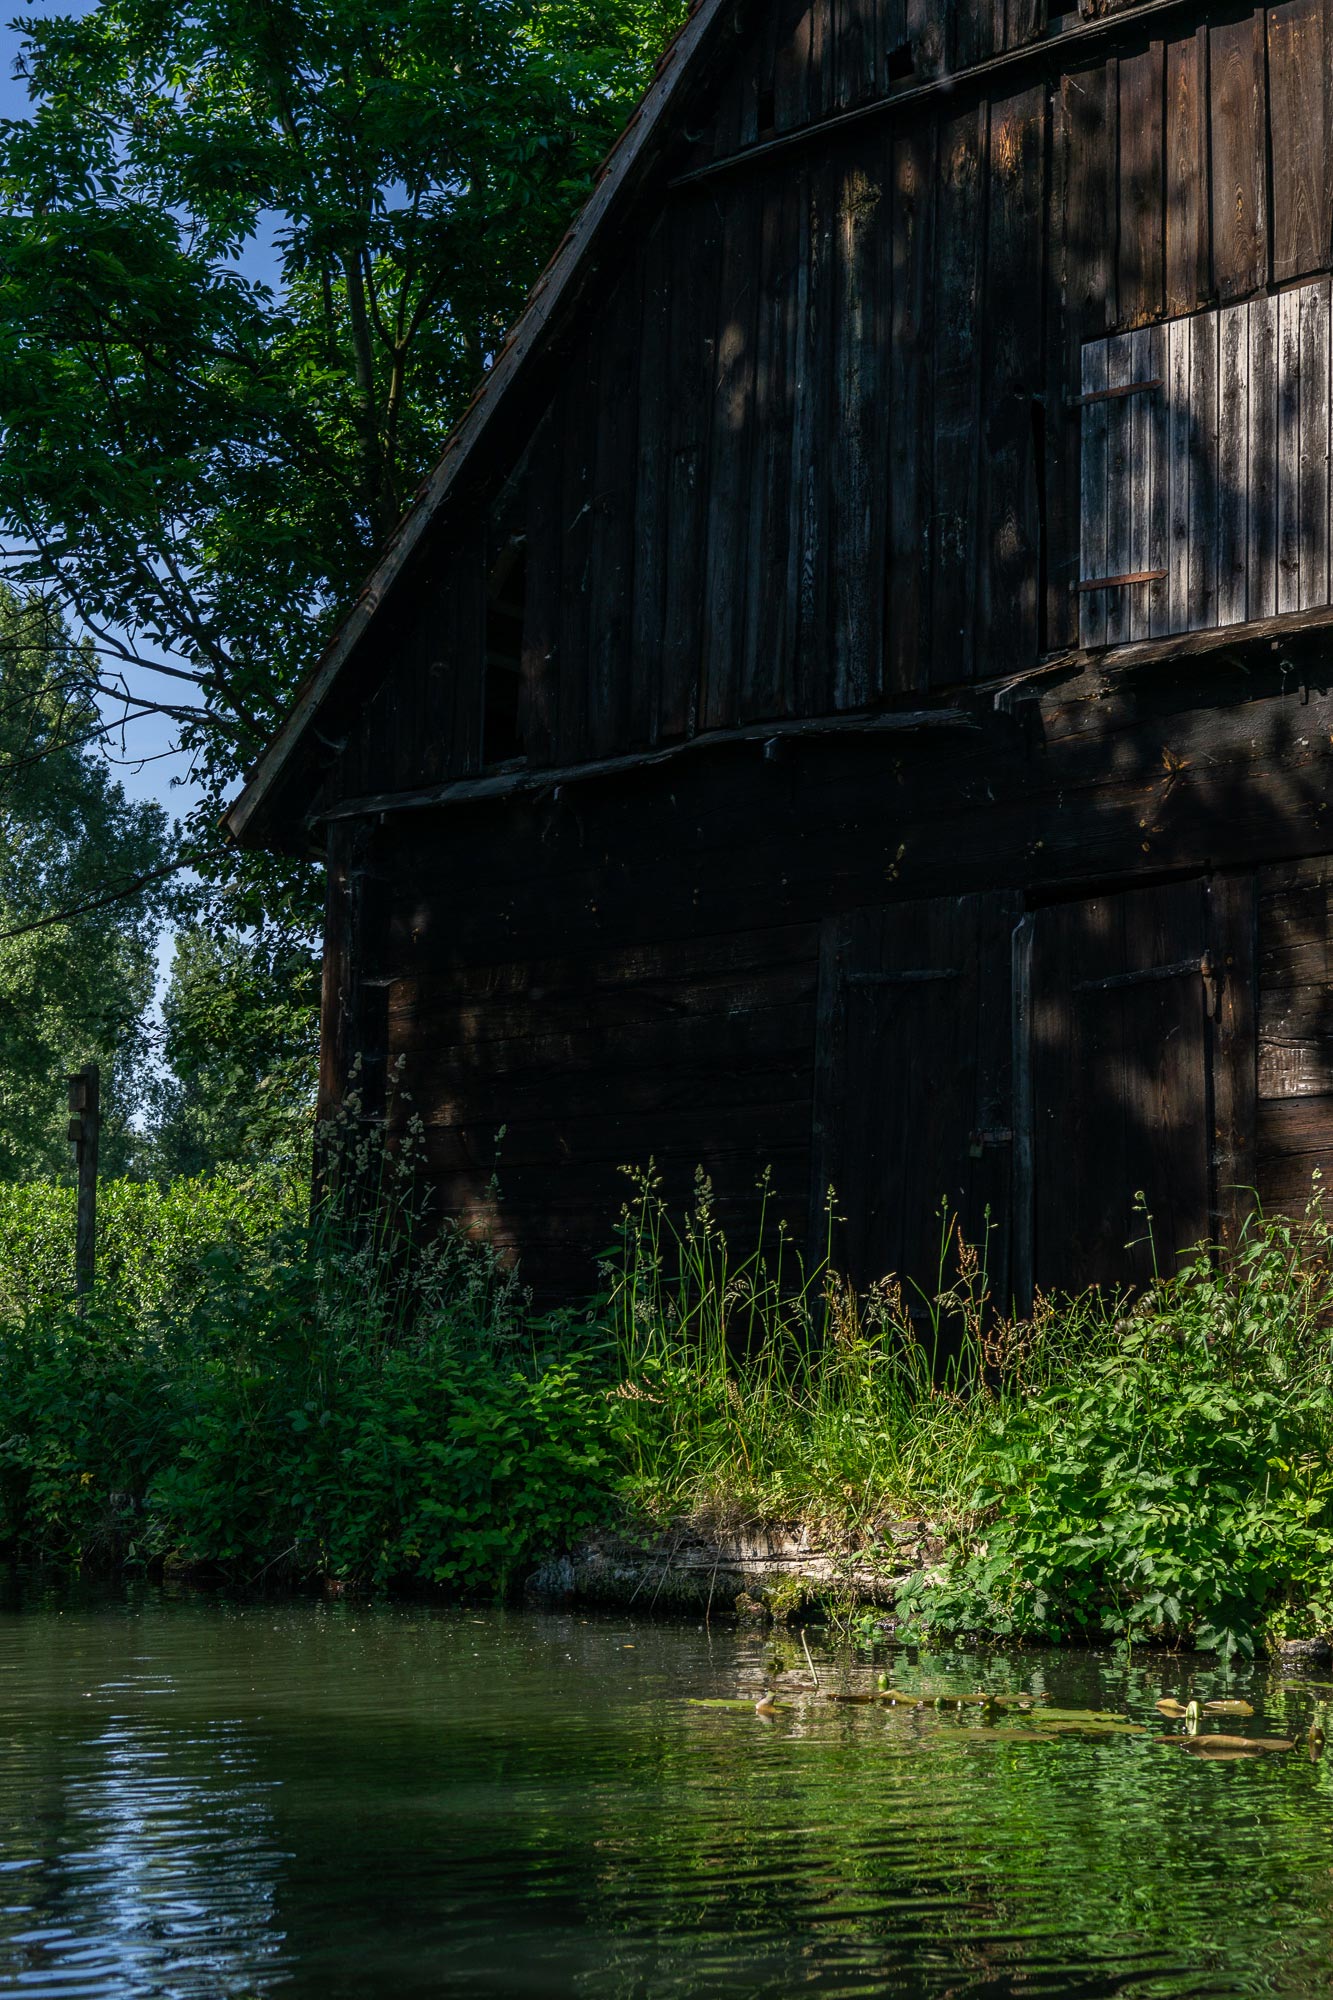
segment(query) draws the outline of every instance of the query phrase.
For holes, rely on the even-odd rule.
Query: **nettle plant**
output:
[[[944,1570],[912,1580],[899,1606],[910,1627],[984,1631],[1046,1639],[1116,1635],[1131,1641],[1188,1642],[1229,1655],[1253,1652],[1257,1639],[1320,1624],[1333,1580],[1333,1264],[1318,1189],[1304,1220],[1256,1218],[1233,1250],[1200,1248],[1174,1278],[1156,1285],[1127,1312],[1110,1305],[1081,1322],[1078,1350],[1022,1400],[1001,1388],[978,1459],[984,1470],[971,1497],[971,1531],[959,1537]],[[1071,1332],[1068,1318],[1043,1301],[1047,1342]]]

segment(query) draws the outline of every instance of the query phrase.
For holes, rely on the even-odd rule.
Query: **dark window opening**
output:
[[[526,751],[523,734],[522,665],[526,587],[526,550],[523,536],[508,537],[491,569],[487,583],[482,760],[489,767],[523,761]]]
[[[759,92],[757,107],[757,131],[760,138],[770,137],[774,134],[776,118],[775,90],[770,87]]]
[[[890,85],[907,81],[915,76],[916,70],[914,45],[909,41],[905,41],[894,47],[889,53],[887,59],[887,78]]]

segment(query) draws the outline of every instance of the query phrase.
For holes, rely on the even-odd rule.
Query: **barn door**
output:
[[[939,1269],[942,1211],[955,1218],[969,1242],[982,1242],[990,1214],[989,1265],[994,1296],[1008,1297],[1008,1221],[1011,1187],[1011,951],[1019,899],[1002,893],[964,896],[855,912],[829,920],[823,938],[817,1059],[812,1236],[820,1248],[824,1197],[832,1185],[840,1218],[833,1246],[834,1261],[861,1286],[891,1272],[931,1290]]]
[[[1080,1289],[1090,1283],[1142,1286],[1177,1269],[1177,1252],[1218,1233],[1240,1203],[1236,1187],[1246,1172],[1253,1107],[1252,951],[1253,897],[1249,882],[1195,880],[1140,889],[1041,909],[1028,920],[1030,955],[1019,1012],[1027,1021],[1027,1046],[1019,1060],[1018,1234],[1031,1242],[1031,1275],[1044,1291]]]

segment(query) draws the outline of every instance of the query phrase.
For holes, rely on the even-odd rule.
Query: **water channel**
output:
[[[147,1591],[105,1598],[30,1592],[0,1603],[0,1990],[43,2000],[415,1999],[415,1995],[754,1996],[908,1994],[940,1997],[1333,1993],[1333,1755],[1315,1759],[1303,1739],[1287,1754],[1202,1758],[1181,1747],[1153,1704],[1163,1695],[1248,1697],[1256,1713],[1230,1730],[1299,1737],[1322,1695],[1266,1669],[1116,1654],[867,1653],[809,1634],[822,1689],[763,1715],[752,1706],[771,1674],[775,1642],[762,1633],[563,1613],[306,1603],[234,1604]],[[1021,1708],[919,1709],[827,1701],[829,1689],[868,1690],[881,1669],[904,1692],[1020,1692],[1142,1723],[1139,1731],[1042,1724]]]

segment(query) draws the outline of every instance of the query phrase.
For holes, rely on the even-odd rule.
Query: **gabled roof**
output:
[[[694,0],[691,16],[660,59],[654,81],[601,168],[593,192],[539,278],[518,321],[386,547],[361,594],[298,691],[289,714],[255,766],[243,790],[224,816],[224,825],[238,844],[263,845],[275,796],[315,718],[325,706],[378,611],[484,439],[488,429],[562,311],[572,304],[605,236],[618,225],[666,142],[676,135],[674,120],[718,23],[734,0]]]

